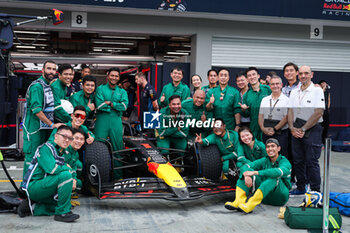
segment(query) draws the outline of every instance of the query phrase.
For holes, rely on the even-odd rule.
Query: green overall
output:
[[[29,165],[32,160],[36,150],[40,145],[46,142],[50,135],[51,131],[50,129],[40,129],[40,119],[35,115],[43,110],[44,100],[44,93],[43,88],[40,83],[36,83],[30,87],[31,88],[27,91],[27,95],[26,102],[27,104],[25,120],[23,130],[23,151],[25,155],[24,165],[23,172],[23,177],[26,172]],[[44,80],[48,84],[45,78],[41,76],[40,79]]]
[[[65,150],[69,153],[65,154],[64,155],[65,159],[65,163],[69,165],[72,169],[73,172],[71,177],[77,181],[76,186],[76,190],[81,190],[82,186],[82,182],[80,178],[81,178],[79,172],[83,171],[82,170],[82,163],[79,159],[79,155],[78,151],[74,150],[72,146],[70,146]]]
[[[84,132],[85,136],[86,140],[87,139],[89,134],[94,138],[95,138],[95,136],[86,126],[82,125],[78,128],[80,129]],[[54,128],[52,131],[52,132],[49,138],[49,141],[53,142],[55,138],[54,135],[56,134],[57,130],[57,128]],[[64,124],[68,125],[66,126],[72,127],[72,122],[70,121]]]
[[[259,175],[255,176],[255,190],[260,189],[263,194],[263,203],[271,205],[280,206],[284,205],[288,201],[289,197],[289,191],[291,188],[290,178],[291,170],[291,165],[287,158],[281,155],[280,154],[275,163],[272,163],[269,157],[265,157],[254,161],[246,165],[241,168],[241,179],[238,180],[237,185],[248,194],[252,188],[248,188],[245,184],[243,173],[246,171],[258,171]]]
[[[240,96],[239,91],[235,88],[227,85],[223,91],[220,86],[215,87],[209,90],[206,96],[206,105],[209,101],[211,96],[214,95],[215,100],[213,104],[214,110],[213,108],[213,112],[214,118],[222,118],[228,130],[234,130],[236,125],[236,123],[234,115],[241,112],[241,110],[239,104],[240,100]]]
[[[164,86],[160,95],[158,101],[160,108],[163,108],[169,105],[169,98],[174,95],[178,95],[181,97],[181,101],[183,101],[190,97],[190,90],[188,86],[181,82],[180,82],[178,86],[176,88],[173,83],[170,83]],[[163,94],[165,95],[165,99],[164,102],[160,102],[160,99]]]
[[[51,86],[54,97],[55,105],[55,121],[58,122],[67,122],[72,120],[70,115],[65,111],[61,105],[61,100],[63,99],[67,100],[70,99],[66,96],[67,94],[67,86],[66,86],[58,79],[52,83]]]
[[[72,176],[72,171],[66,164],[62,165],[57,165],[54,156],[48,146],[44,145],[39,151],[38,161],[37,166],[33,172],[28,188],[28,192],[30,199],[36,202],[34,213],[35,216],[48,215],[61,215],[70,212],[71,205],[70,201],[71,197],[73,181]],[[60,148],[53,142],[49,142],[56,147],[55,148],[58,155],[62,157],[62,153],[59,152]]]
[[[207,137],[203,139],[202,138],[203,144],[204,146],[208,146],[211,144],[216,144],[221,154],[222,159],[223,161],[223,165],[222,169],[225,174],[229,173],[228,172],[229,166],[229,160],[232,159],[236,161],[237,161],[237,157],[245,156],[243,154],[243,150],[239,142],[238,135],[238,133],[232,130],[226,130],[224,137],[217,136],[217,135],[213,133],[211,134]],[[242,165],[237,163],[237,167],[237,168],[241,168],[238,165]],[[234,153],[235,151],[236,155]]]
[[[210,89],[211,89],[209,85],[205,85],[207,86],[204,86],[200,89],[202,90],[207,94]]]
[[[123,143],[123,127],[121,118],[124,111],[126,111],[128,104],[128,99],[127,92],[123,89],[117,86],[113,90],[108,83],[98,87],[96,91],[96,98],[95,98],[97,110],[96,122],[94,130],[96,138],[103,138],[105,139],[110,138],[113,150],[114,151],[120,150],[124,148]],[[114,179],[121,179],[123,175],[122,169],[114,170]],[[122,166],[121,162],[114,160],[114,168]],[[105,103],[105,101],[111,101],[113,104],[113,108]],[[120,158],[120,155],[114,154],[115,157]]]
[[[242,149],[243,147],[244,156],[242,156],[237,159],[240,167],[243,165],[254,161],[267,156],[265,144],[262,142],[256,139],[254,141],[253,149],[252,149],[247,145],[243,143],[242,145],[241,143]]]
[[[263,98],[270,95],[271,93],[269,86],[260,84],[260,89],[259,91],[255,91],[251,88],[244,94],[243,99],[244,104],[246,104],[249,108],[243,112],[242,111],[242,115],[246,117],[250,116],[250,128],[252,131],[255,138],[262,141],[262,132],[258,123],[259,112],[260,108],[260,104]]]
[[[87,98],[83,90],[81,90],[70,97],[70,101],[74,107],[81,105],[79,106],[84,106],[86,111],[86,116],[87,116],[85,121],[84,124],[85,125],[89,127],[91,122],[93,121],[94,113],[94,111],[90,111],[92,110],[88,107],[89,100],[91,104],[95,104],[95,96],[96,95],[92,94],[88,97]]]
[[[160,118],[160,127],[158,130],[159,135],[157,141],[157,147],[166,148],[171,148],[176,149],[185,150],[187,146],[187,140],[189,132],[189,127],[185,125],[188,120],[188,115],[189,115],[187,111],[183,109],[179,112],[176,119],[171,116],[170,107],[166,107],[160,110],[161,115]],[[168,150],[162,150],[163,153],[168,153]],[[183,126],[180,125],[182,121],[183,122]],[[180,129],[179,131],[178,126]]]
[[[201,121],[201,117],[204,111],[206,118],[207,122],[208,121],[210,120],[210,124],[213,117],[213,113],[211,112],[206,111],[206,108],[204,103],[203,105],[198,107],[199,106],[194,105],[193,100],[194,99],[189,99],[182,102],[182,109],[186,110],[190,116],[191,119],[195,119],[196,121],[194,122]],[[196,137],[196,134],[202,134],[202,138],[208,136],[211,131],[211,124],[207,127],[203,127],[203,124],[201,127],[197,127],[197,125],[193,125],[195,126],[191,128],[192,124],[189,128],[189,137],[192,138]]]

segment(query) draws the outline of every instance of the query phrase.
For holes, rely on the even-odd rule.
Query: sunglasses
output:
[[[73,115],[77,118],[81,118],[83,121],[86,117],[86,116],[82,114],[75,114]]]
[[[73,141],[73,137],[69,137],[69,136],[63,134],[57,133],[58,135],[62,136],[65,140],[72,141]]]

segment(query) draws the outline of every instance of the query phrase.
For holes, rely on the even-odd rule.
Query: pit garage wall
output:
[[[340,118],[336,119],[332,118],[332,122],[342,124],[350,122],[349,106],[343,101],[350,98],[350,93],[342,90],[346,90],[350,69],[350,58],[331,60],[329,55],[340,57],[346,54],[350,54],[350,45],[348,41],[350,37],[350,21],[332,21],[305,19],[297,19],[285,18],[229,15],[197,14],[185,17],[175,12],[168,12],[170,16],[158,15],[152,12],[139,12],[132,10],[121,10],[102,7],[96,7],[50,4],[43,3],[38,6],[21,4],[22,7],[41,8],[46,10],[28,9],[14,7],[2,8],[1,12],[30,15],[48,15],[47,9],[56,8],[65,11],[65,22],[57,26],[47,24],[46,28],[54,30],[85,31],[99,31],[167,35],[189,35],[192,39],[192,52],[189,60],[191,64],[190,74],[197,73],[203,77],[203,85],[207,84],[206,73],[212,66],[225,66],[235,68],[247,68],[241,64],[236,64],[235,60],[239,61],[241,56],[246,57],[246,51],[242,51],[237,41],[231,40],[232,46],[236,46],[235,50],[229,51],[225,54],[214,54],[215,44],[214,40],[231,38],[243,40],[251,39],[258,40],[270,40],[283,41],[287,40],[293,43],[317,44],[323,42],[324,48],[315,58],[323,57],[323,63],[316,66],[315,72],[322,70],[319,74],[324,74],[323,78],[331,83],[333,95],[332,105],[339,104]],[[71,11],[80,12],[87,12],[88,21],[87,28],[71,28]],[[314,40],[310,39],[310,24],[323,25],[323,40]],[[263,66],[267,70],[280,70],[283,64],[291,60],[286,60],[274,65]],[[227,64],[217,62],[217,58],[225,59],[228,55],[236,57]],[[25,25],[26,28],[44,28],[43,23]],[[334,54],[341,43],[344,54]],[[254,61],[254,53],[258,52],[251,48],[249,55]],[[291,61],[302,64],[297,60],[303,56],[295,56]],[[273,51],[265,50],[266,55],[273,56]],[[258,67],[262,65],[257,62],[254,66]],[[283,54],[288,56],[288,50]],[[346,114],[343,113],[346,108]]]
[[[21,0],[26,2],[61,3],[95,6],[106,6],[112,8],[128,8],[158,11],[170,11],[191,12],[204,13],[227,14],[232,14],[268,16],[318,19],[345,20],[349,20],[350,13],[349,0],[285,0],[281,1],[271,0],[256,0],[242,1],[222,0],[218,1],[202,0],[117,0],[58,0]],[[18,2],[20,1],[12,0],[14,2]]]

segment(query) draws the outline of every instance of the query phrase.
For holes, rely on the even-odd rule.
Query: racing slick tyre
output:
[[[198,159],[199,175],[204,177],[208,179],[217,180],[220,178],[222,171],[222,164],[220,151],[218,149],[216,145],[203,146],[199,144],[197,144],[198,152]]]
[[[98,177],[96,173],[96,168],[94,167],[95,165],[98,169],[100,175],[101,181],[101,183],[106,183],[111,182],[112,178],[112,164],[110,152],[107,145],[103,142],[99,141],[95,141],[95,142],[89,145],[86,145],[85,155],[86,175],[85,179],[90,179],[87,177],[91,176],[97,183],[98,181]]]

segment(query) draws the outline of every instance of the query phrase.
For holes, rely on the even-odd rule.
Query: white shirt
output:
[[[311,83],[308,88],[303,91],[301,89],[301,85],[300,87],[293,90],[292,91],[290,95],[289,102],[289,108],[293,108],[294,118],[294,122],[297,117],[306,121],[311,117],[317,107],[318,108],[325,109],[325,105],[324,94],[323,90],[319,87],[316,87],[311,81]],[[317,123],[319,123],[323,121],[322,117],[321,116]]]
[[[269,119],[269,115],[271,114],[272,118],[270,119],[275,120],[281,120],[287,115],[288,111],[289,102],[289,98],[282,93],[281,93],[279,97],[278,98],[274,100],[272,99],[272,95],[267,96],[262,99],[260,106],[259,114],[260,114],[264,115],[264,119]],[[288,124],[287,124],[282,127],[282,131],[283,130],[288,128]]]

